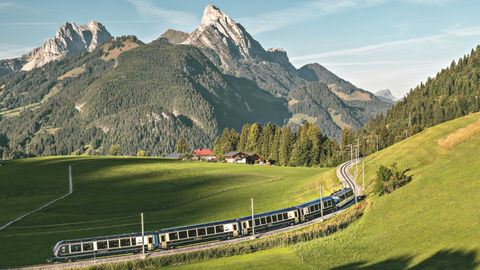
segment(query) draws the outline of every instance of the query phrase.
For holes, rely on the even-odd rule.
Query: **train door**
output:
[[[160,236],[160,246],[162,249],[166,249],[167,247],[167,238],[166,240],[167,234],[162,234],[158,236]]]
[[[233,226],[233,236],[236,237],[239,235],[238,229],[239,231],[238,224],[239,223],[234,223]]]
[[[294,212],[295,219],[295,223],[297,223],[301,220],[300,219],[298,212],[300,211],[296,210]]]
[[[148,236],[147,240],[148,246],[147,246],[149,251],[154,250],[153,237],[154,236]]]

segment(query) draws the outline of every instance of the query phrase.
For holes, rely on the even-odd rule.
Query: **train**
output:
[[[252,221],[252,215],[233,219],[158,230],[144,233],[142,242],[142,233],[133,233],[60,241],[53,247],[53,254],[48,262],[69,262],[84,259],[142,252],[142,248],[149,251],[170,249],[204,242],[228,240],[233,238],[251,236],[253,232],[260,233],[305,222],[319,217],[323,214],[320,199],[317,199],[287,208],[255,214]],[[324,216],[344,207],[356,197],[352,188],[345,188],[331,194],[330,196],[322,198]]]

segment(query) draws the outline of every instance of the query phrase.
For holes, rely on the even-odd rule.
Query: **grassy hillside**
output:
[[[173,267],[185,269],[211,269],[227,267],[233,270],[258,265],[265,269],[287,269],[296,267],[318,269],[480,269],[480,210],[478,172],[480,165],[480,156],[475,152],[480,146],[480,138],[478,130],[480,123],[480,113],[476,113],[428,129],[410,138],[374,154],[365,160],[366,170],[366,182],[371,183],[375,176],[375,172],[380,165],[390,166],[395,161],[401,169],[410,169],[409,174],[413,175],[412,182],[391,194],[384,196],[371,198],[364,215],[359,222],[332,236],[286,248],[248,255],[210,261],[203,263]],[[370,184],[367,189],[371,189],[374,185]]]
[[[50,157],[7,161],[0,169],[0,220],[2,225],[12,219],[36,208],[55,198],[68,192],[68,166],[73,164],[73,195],[13,225],[0,233],[0,267],[42,263],[50,256],[54,244],[60,240],[140,231],[139,216],[140,212],[144,212],[147,231],[156,229],[238,217],[250,214],[250,198],[254,198],[256,212],[278,209],[316,198],[318,194],[318,186],[321,182],[325,188],[331,189],[337,183],[333,174],[323,175],[325,169],[311,168],[295,168],[185,162],[153,158],[137,158]]]

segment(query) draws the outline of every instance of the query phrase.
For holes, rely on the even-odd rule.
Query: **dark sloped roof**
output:
[[[241,154],[241,152],[233,151],[231,152],[229,152],[223,155],[224,156],[234,156],[240,154]]]

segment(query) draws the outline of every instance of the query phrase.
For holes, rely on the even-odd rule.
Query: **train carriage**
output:
[[[314,219],[321,216],[322,215],[321,211],[322,211],[320,199],[316,199],[299,205],[296,207],[299,209],[301,220],[302,222]],[[336,207],[335,201],[332,197],[328,196],[329,197],[324,197],[322,198],[323,206],[323,215],[328,214],[334,211],[335,211]]]
[[[255,224],[254,228],[256,232],[262,232],[274,229],[291,225],[300,222],[300,221],[297,209],[295,207],[288,208],[267,212],[254,215]],[[252,234],[252,216],[246,216],[241,218],[240,219],[241,228],[242,232],[242,235],[248,235]]]
[[[53,255],[50,261],[57,262],[74,261],[80,259],[92,258],[96,256],[107,256],[130,253],[136,253],[142,251],[142,237],[141,233],[133,233],[131,234],[125,234],[90,238],[62,241],[58,242],[53,249]],[[144,234],[144,241],[145,249],[152,250],[155,248],[154,242],[155,238],[154,234],[152,232]]]
[[[158,235],[159,243],[159,248],[164,249],[173,248],[180,246],[189,245],[201,242],[230,239],[230,238],[239,236],[239,228],[237,220],[223,220],[225,221],[220,221],[187,226],[172,228],[156,231],[155,234]]]
[[[342,208],[354,199],[355,199],[355,195],[353,189],[351,188],[346,188],[335,192],[330,195],[335,200],[337,208]]]

